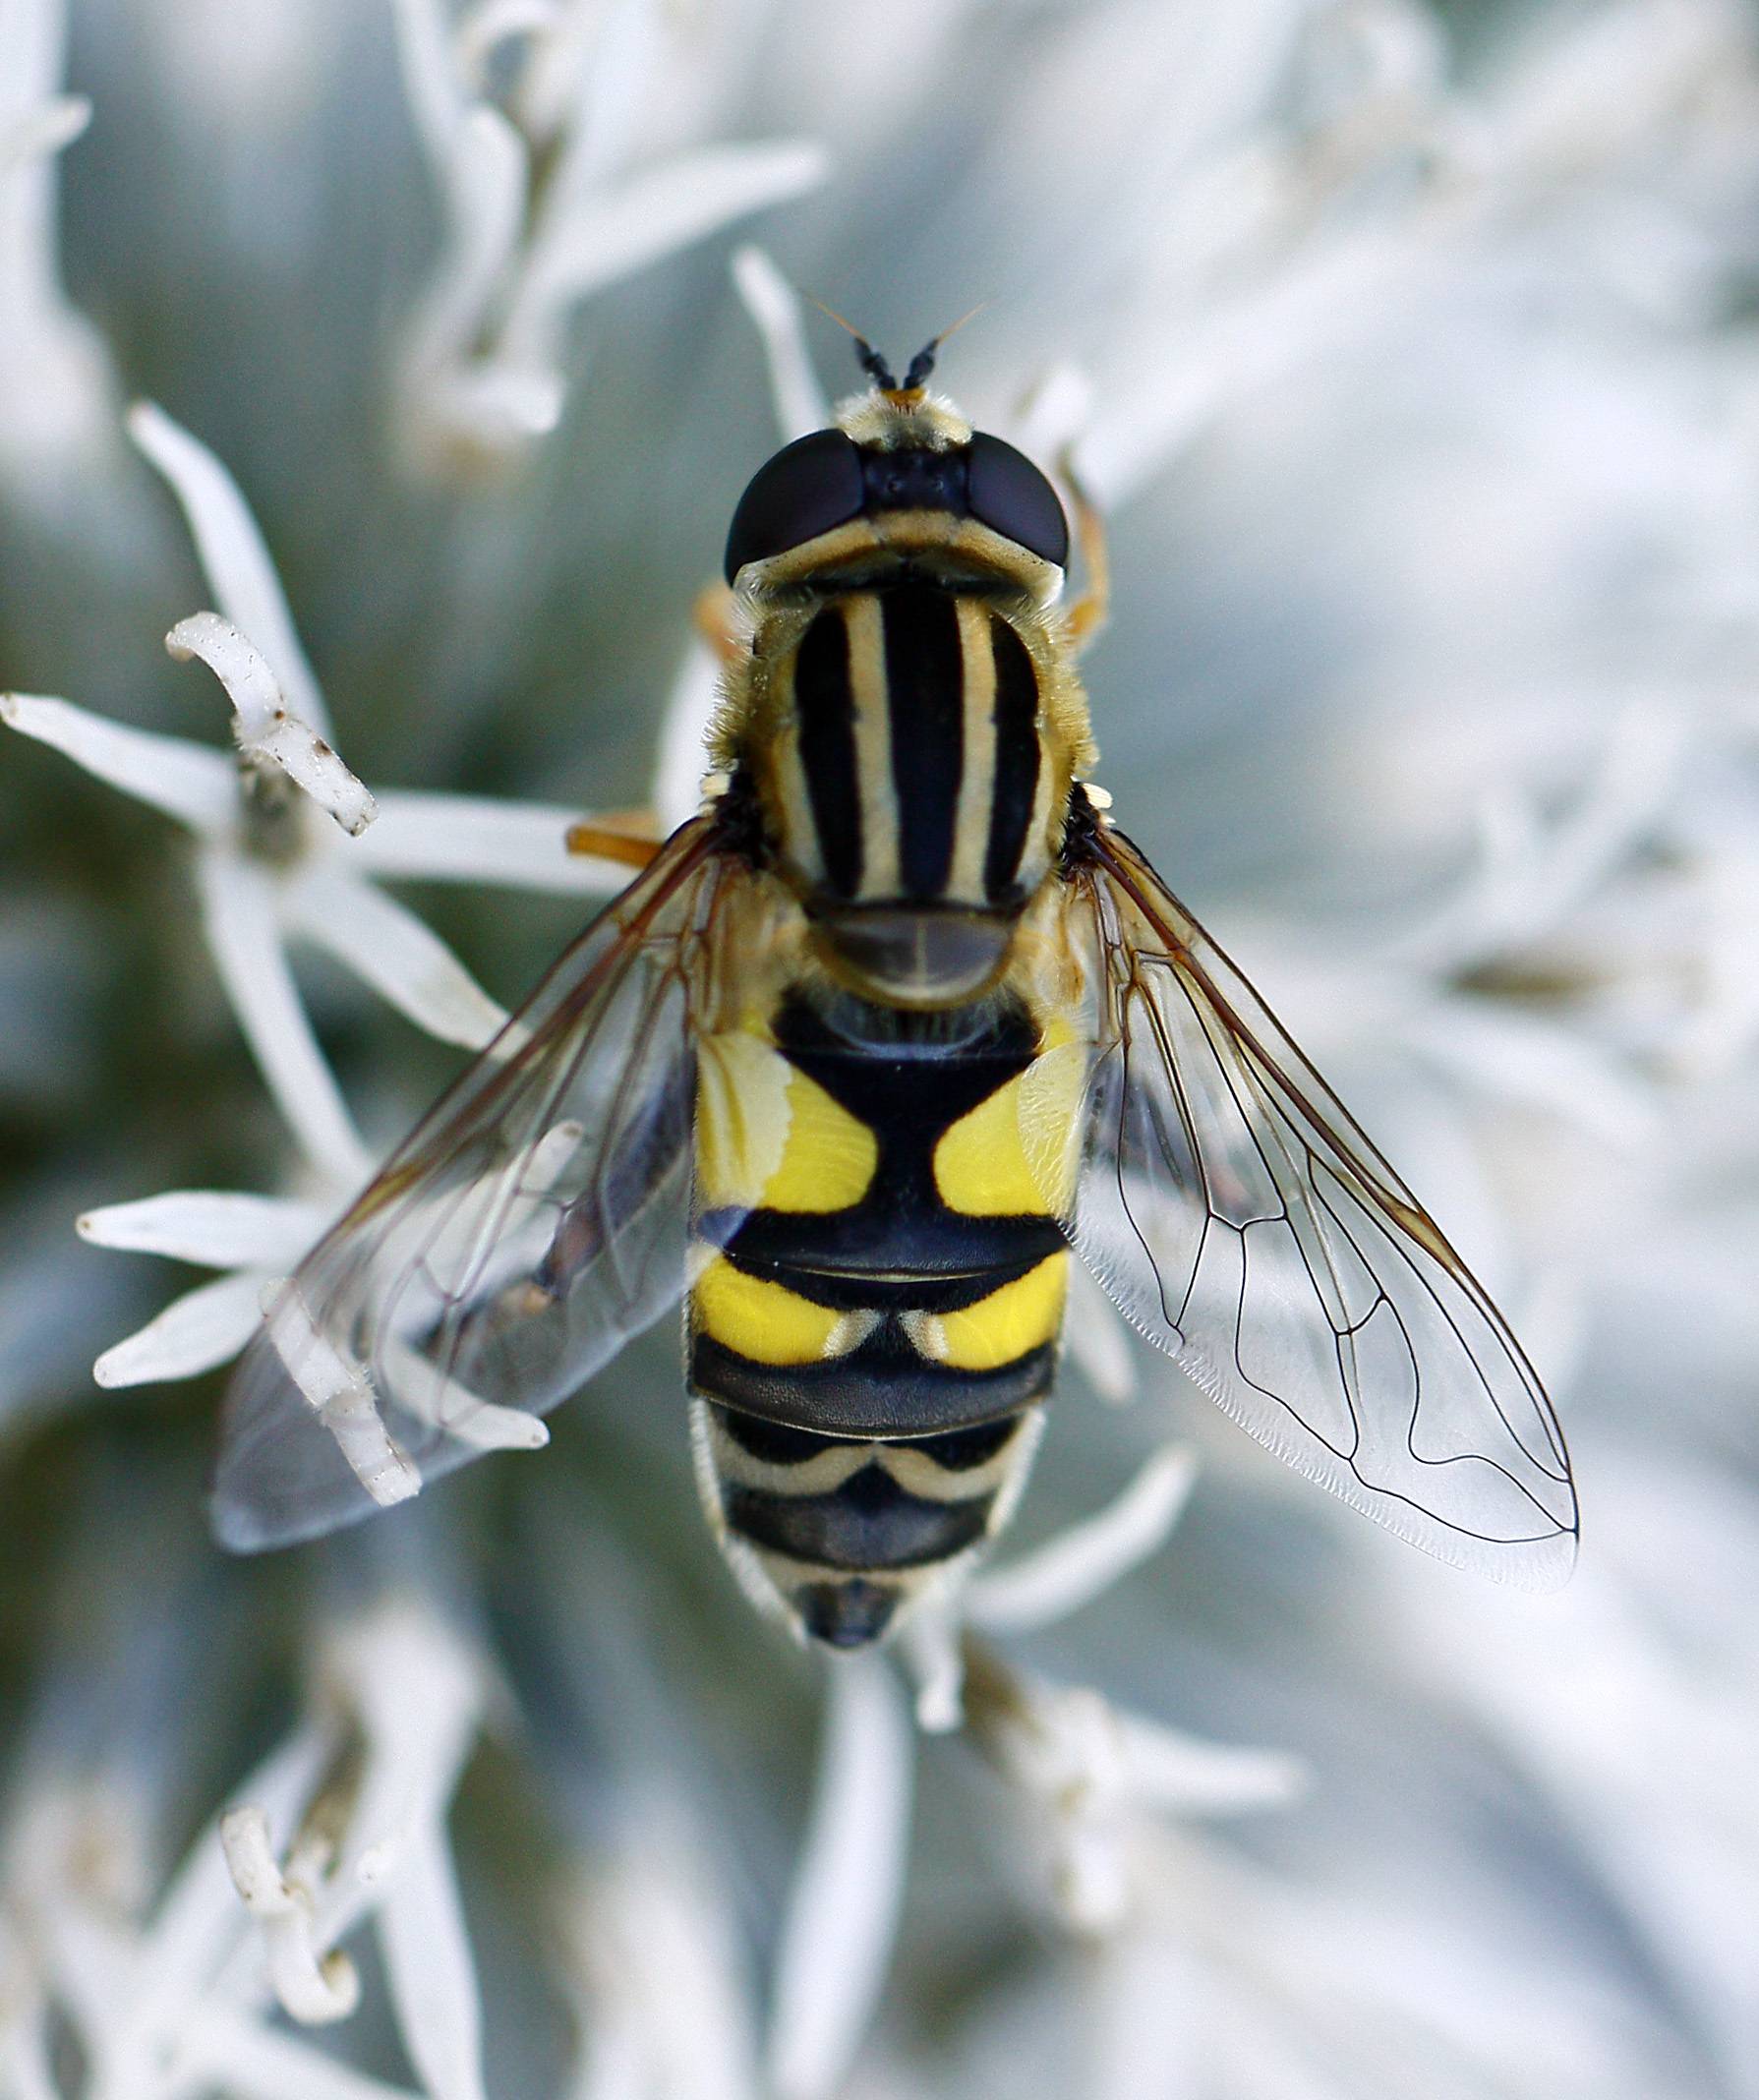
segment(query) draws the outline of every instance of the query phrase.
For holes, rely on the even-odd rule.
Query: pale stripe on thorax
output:
[[[882,609],[878,597],[864,593],[848,599],[841,609],[849,633],[849,657],[861,804],[863,856],[861,896],[888,899],[899,889],[899,823],[895,789]]]
[[[949,890],[955,898],[980,903],[984,895],[984,863],[988,846],[995,773],[995,665],[988,610],[977,602],[963,599],[958,605],[959,630],[963,661],[964,765],[958,805]]]

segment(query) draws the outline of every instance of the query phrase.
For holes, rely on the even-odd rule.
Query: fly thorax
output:
[[[850,988],[898,1004],[930,1008],[967,1002],[993,983],[1005,968],[1018,916],[1050,869],[1051,818],[1068,792],[1046,721],[1040,666],[1024,633],[991,594],[963,591],[907,573],[898,580],[829,596],[800,618],[770,666],[774,759],[767,789],[778,859],[812,920],[823,961]]]

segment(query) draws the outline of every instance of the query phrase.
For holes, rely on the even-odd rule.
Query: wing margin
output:
[[[1217,946],[1167,890],[1139,848],[1118,830],[1091,826],[1067,873],[1096,1005],[1079,1196],[1067,1229],[1078,1250],[1124,1314],[1261,1443],[1391,1530],[1440,1558],[1525,1587],[1554,1588],[1572,1566],[1579,1525],[1563,1433],[1539,1379],[1499,1312],[1430,1216]]]

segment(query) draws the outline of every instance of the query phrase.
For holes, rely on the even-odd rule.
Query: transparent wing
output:
[[[1576,1506],[1561,1432],[1541,1385],[1506,1324],[1424,1209],[1381,1158],[1226,958],[1167,892],[1136,847],[1109,829],[1095,838],[1091,863],[1075,879],[1090,917],[1099,1004],[1082,1181],[1071,1235],[1094,1273],[1133,1322],[1185,1369],[1234,1420],[1291,1464],[1408,1540],[1446,1560],[1535,1588],[1561,1582],[1574,1559]]]
[[[315,1536],[395,1501],[485,1449],[543,1441],[535,1418],[564,1398],[680,1297],[688,1222],[694,1078],[692,1007],[721,894],[737,869],[720,851],[707,819],[679,831],[650,867],[557,962],[530,1001],[395,1152],[387,1166],[272,1298],[229,1390],[211,1499],[220,1543],[247,1551]]]

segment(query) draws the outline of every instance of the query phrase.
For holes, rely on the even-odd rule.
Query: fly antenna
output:
[[[896,391],[898,383],[885,359],[863,338],[857,334],[854,338],[859,362],[863,371],[872,379],[876,386],[885,391]]]
[[[887,391],[897,391],[898,383],[886,360],[849,321],[809,292],[807,298],[825,316],[847,331],[853,339],[861,368],[878,388]]]
[[[940,347],[991,303],[984,300],[934,337],[915,354],[909,367],[903,384],[905,391],[915,390],[923,384],[932,372]]]

